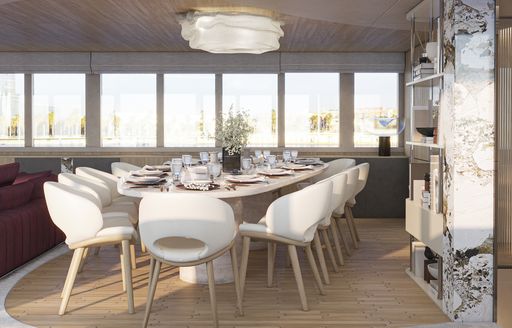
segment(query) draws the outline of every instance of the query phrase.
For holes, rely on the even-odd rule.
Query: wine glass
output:
[[[285,163],[289,163],[291,159],[291,152],[288,150],[284,150],[283,153],[283,160]]]
[[[275,167],[277,158],[276,155],[268,155],[267,158],[268,163],[272,169],[273,168]]]
[[[208,167],[208,171],[210,176],[214,178],[216,178],[220,176],[222,167],[223,166],[218,163],[209,163],[207,167]]]
[[[192,156],[190,155],[182,155],[182,160],[184,165],[186,166],[190,166],[192,163]]]
[[[199,153],[200,159],[202,163],[203,164],[207,164],[209,160],[209,153],[204,151],[203,151]]]
[[[183,166],[181,158],[173,158],[171,161],[171,170],[173,178],[174,181],[178,181],[180,177],[182,166]]]
[[[251,158],[243,158],[242,161],[242,170],[246,173],[250,170],[252,166],[252,162]]]
[[[268,158],[270,155],[271,154],[269,150],[264,150],[263,152],[263,156],[266,162],[267,160],[268,162]]]
[[[290,152],[292,161],[295,162],[297,160],[298,156],[298,150],[291,150]]]

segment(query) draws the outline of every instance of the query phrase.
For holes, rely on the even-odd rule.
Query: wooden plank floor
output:
[[[320,296],[314,287],[312,274],[301,251],[301,260],[310,310],[306,312],[301,311],[296,285],[291,268],[285,267],[285,248],[279,246],[274,288],[266,288],[266,251],[252,251],[250,255],[244,306],[245,317],[236,316],[234,288],[232,284],[216,285],[220,323],[222,327],[405,327],[417,324],[437,323],[450,321],[439,309],[404,272],[408,264],[408,236],[404,231],[404,220],[376,219],[372,220],[357,220],[362,241],[359,248],[346,262],[340,273],[331,272],[331,285],[326,287],[327,296]],[[9,314],[20,321],[39,327],[141,327],[146,302],[148,258],[144,256],[138,258],[138,267],[134,272],[134,286],[136,313],[132,315],[126,313],[127,305],[126,297],[122,290],[118,250],[112,247],[105,247],[98,256],[90,255],[82,273],[77,279],[69,305],[67,314],[61,317],[57,315],[60,299],[60,294],[71,257],[71,252],[42,266],[22,279],[9,294],[5,305]],[[208,290],[207,286],[189,284],[177,279],[177,268],[163,267],[158,286],[150,322],[150,326],[173,327],[211,327],[211,317]]]

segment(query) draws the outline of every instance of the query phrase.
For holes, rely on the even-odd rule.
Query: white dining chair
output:
[[[369,163],[363,163],[356,166],[359,168],[359,173],[357,182],[355,190],[352,196],[347,203],[347,207],[346,211],[347,219],[351,221],[353,228],[353,232],[357,241],[360,241],[360,239],[356,224],[353,215],[352,209],[356,204],[356,200],[355,198],[365,187],[368,179],[370,166]]]
[[[342,172],[334,175],[324,180],[317,182],[320,183],[327,181],[331,181],[333,185],[333,189],[330,210],[324,220],[320,223],[318,228],[323,240],[329,257],[335,272],[339,271],[332,247],[328,232],[330,230],[339,264],[344,266],[344,260],[341,248],[340,239],[346,244],[343,233],[339,234],[340,230],[333,216],[334,211],[339,207],[344,205],[348,197],[347,188],[347,171]],[[319,252],[323,247],[317,248],[316,251]],[[346,249],[349,246],[345,246]]]
[[[142,168],[138,166],[125,162],[115,162],[111,163],[111,171],[113,175],[119,177],[117,178],[125,177],[129,175],[131,171],[135,171],[143,169]]]
[[[240,234],[243,238],[242,259],[240,274],[241,293],[243,298],[247,269],[250,243],[251,239],[267,240],[268,244],[268,286],[272,285],[276,248],[276,243],[287,245],[299,293],[301,304],[304,311],[308,311],[308,306],[296,247],[304,247],[317,286],[321,295],[326,294],[321,280],[311,248],[311,241],[318,240],[317,227],[329,212],[332,192],[332,181],[327,181],[322,183],[318,183],[293,193],[283,196],[272,202],[268,208],[265,216],[256,224],[243,223],[239,227]]]
[[[147,326],[162,263],[180,267],[194,266],[206,263],[210,296],[214,325],[218,327],[218,323],[213,260],[230,251],[238,311],[242,314],[241,294],[239,280],[236,250],[234,245],[237,232],[232,208],[226,203],[218,199],[204,195],[200,195],[163,193],[164,194],[152,194],[143,198],[140,208],[140,231],[142,240],[145,244],[151,257],[150,264],[150,279],[146,309],[143,326]]]
[[[117,188],[117,184],[120,179],[116,176],[106,172],[92,168],[86,167],[77,167],[76,170],[76,174],[80,176],[84,176],[85,177],[102,181],[107,185],[111,193],[111,197],[113,201],[122,202],[131,202],[135,204],[139,204],[139,199],[127,196],[122,195],[118,192]]]
[[[328,162],[328,166],[325,171],[318,175],[309,179],[308,181],[299,183],[296,185],[299,190],[317,182],[324,180],[332,176],[350,168],[355,166],[356,163],[355,159],[345,158],[336,159]]]
[[[138,210],[134,203],[124,201],[112,202],[111,193],[109,189],[104,182],[70,173],[60,173],[58,176],[58,182],[88,193],[98,200],[98,205],[106,220],[118,220],[119,216],[125,216],[135,228],[137,228],[138,220]],[[133,268],[136,268],[136,259],[135,246],[131,243],[131,264]],[[98,247],[95,253],[97,256],[100,248]],[[145,250],[144,246],[141,244],[142,251],[144,252]],[[87,251],[85,255],[87,257]]]
[[[333,211],[333,217],[336,221],[345,218],[349,232],[354,248],[359,248],[358,242],[355,234],[353,218],[349,217],[347,214],[347,203],[353,196],[356,190],[358,181],[359,173],[359,168],[360,167],[356,166],[345,171],[347,178],[345,187],[341,200],[341,205]],[[347,241],[343,236],[342,225],[341,223],[336,223],[338,228],[339,234],[341,238],[348,255],[351,255],[352,253]]]
[[[71,262],[61,295],[62,299],[59,311],[59,315],[65,314],[75,280],[84,259],[85,252],[91,247],[97,247],[107,245],[120,245],[123,286],[127,293],[128,299],[128,313],[134,313],[134,307],[130,258],[130,243],[134,241],[135,231],[128,221],[121,225],[119,219],[117,222],[113,220],[108,221],[104,219],[98,205],[98,200],[89,193],[55,182],[44,182],[44,193],[49,213],[54,224],[63,231],[66,236],[66,243],[70,249],[74,251]]]

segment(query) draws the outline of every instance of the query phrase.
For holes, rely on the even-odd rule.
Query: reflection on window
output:
[[[215,74],[167,74],[164,78],[164,107],[165,127],[164,138],[166,147],[195,146],[215,146],[215,141],[214,137],[215,131]]]
[[[301,147],[301,146],[314,147],[335,147],[339,145],[339,74],[335,73],[286,73],[285,78],[285,138],[286,146]]]
[[[378,147],[378,136],[394,134],[397,130],[399,109],[399,105],[398,77],[398,73],[355,73],[355,88],[354,135],[354,147]],[[391,146],[396,147],[398,144],[398,138],[396,134],[391,137]]]
[[[249,139],[249,146],[254,146],[273,147],[277,146],[277,74],[225,74],[223,77],[223,112],[226,113],[231,109],[235,111],[240,110],[247,112],[251,118],[254,129],[253,133]]]
[[[103,74],[101,80],[101,132],[102,146],[107,147],[156,147],[156,74]]]
[[[24,146],[24,74],[0,74],[0,147],[9,146]]]
[[[33,145],[53,147],[57,146],[85,146],[85,74],[33,74]]]

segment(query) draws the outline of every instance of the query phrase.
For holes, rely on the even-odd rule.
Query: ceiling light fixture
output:
[[[279,39],[285,34],[281,28],[282,22],[275,20],[270,17],[243,13],[203,12],[189,12],[179,17],[179,21],[182,27],[182,37],[189,42],[190,48],[203,50],[212,53],[240,53],[259,54],[279,49]]]

